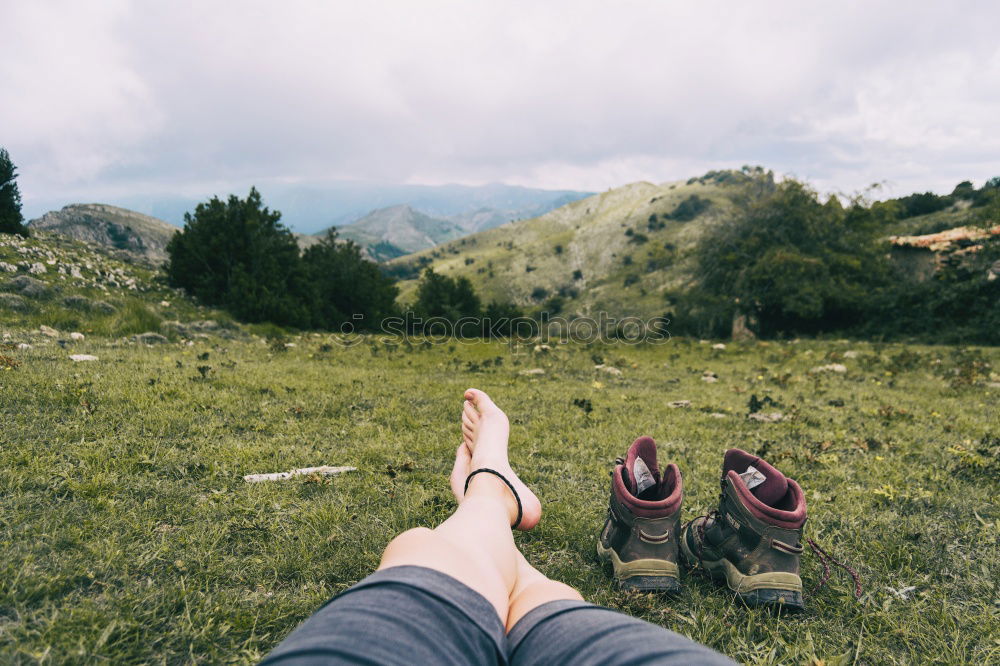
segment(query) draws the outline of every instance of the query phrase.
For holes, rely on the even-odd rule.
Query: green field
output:
[[[499,343],[408,345],[364,339],[347,348],[312,333],[283,341],[205,339],[147,347],[107,338],[91,338],[68,349],[23,330],[12,330],[10,342],[31,341],[34,349],[2,351],[0,378],[0,663],[246,663],[258,659],[321,603],[371,572],[393,534],[442,520],[454,507],[446,478],[458,440],[461,391],[471,385],[487,390],[512,419],[512,464],[539,495],[546,511],[537,530],[516,536],[527,557],[545,573],[579,588],[587,599],[631,612],[751,663],[996,663],[1000,658],[1000,507],[1000,416],[997,378],[1000,350],[826,342],[731,344],[724,350],[680,338],[659,346],[557,345],[549,354]],[[786,619],[743,608],[707,581],[689,576],[679,598],[617,593],[593,551],[604,516],[612,461],[641,433],[657,438],[664,458],[677,462],[686,478],[685,519],[701,513],[717,499],[722,451],[733,445],[760,453],[804,486],[809,504],[808,535],[861,572],[865,595],[855,602],[848,578],[838,576],[808,601],[805,615]],[[360,471],[342,476],[247,485],[242,475],[326,464],[356,466]],[[751,395],[772,397],[785,420],[762,424],[745,418]],[[802,572],[808,589],[822,574],[817,559],[805,555]],[[844,363],[847,373],[809,371],[827,363]],[[621,369],[621,378],[593,368],[598,361]],[[69,353],[91,353],[97,362],[72,363]],[[719,375],[715,384],[701,380],[706,369]],[[669,408],[673,400],[691,400],[688,408]]]

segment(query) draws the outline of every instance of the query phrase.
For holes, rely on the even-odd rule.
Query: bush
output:
[[[682,222],[691,221],[711,206],[711,201],[692,193],[679,204],[675,208],[672,212],[665,216],[669,219]]]
[[[16,169],[6,149],[0,148],[0,233],[17,234],[26,237],[30,236],[28,230],[24,225],[21,210],[21,199],[16,180]]]
[[[239,319],[251,322],[269,321],[296,326],[308,326],[311,320],[302,295],[303,282],[298,246],[291,232],[280,223],[280,213],[264,207],[260,195],[254,187],[246,199],[240,199],[233,194],[225,202],[216,197],[196,207],[194,214],[185,214],[185,228],[173,237],[167,246],[168,260],[166,270],[171,286],[180,287],[207,304],[224,307]]]
[[[811,333],[841,328],[858,323],[869,313],[872,297],[890,282],[890,266],[877,232],[880,220],[858,201],[845,207],[834,197],[821,204],[816,193],[803,184],[790,179],[782,182],[772,192],[748,202],[741,213],[734,218],[707,231],[696,250],[697,272],[703,290],[714,299],[728,299],[734,309],[757,318],[763,335],[794,332]]]
[[[453,323],[464,317],[479,317],[481,313],[481,303],[467,277],[454,278],[435,273],[431,268],[427,268],[423,274],[417,293],[417,301],[414,306],[414,312],[417,316],[427,319],[434,317],[441,317]]]

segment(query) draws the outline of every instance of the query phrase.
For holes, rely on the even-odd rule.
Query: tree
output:
[[[310,294],[311,318],[314,326],[335,330],[342,324],[349,321],[358,328],[376,330],[381,321],[396,313],[395,299],[398,293],[394,280],[381,272],[376,264],[363,258],[359,247],[352,242],[339,240],[335,230],[331,230],[321,242],[308,248],[303,254],[302,259],[305,280]]]
[[[21,197],[16,181],[16,168],[10,158],[8,151],[0,147],[0,233],[18,234],[24,237],[29,237],[29,231],[23,223],[23,217],[21,211]]]
[[[453,323],[464,317],[479,317],[482,312],[481,303],[467,277],[452,278],[434,272],[430,267],[424,271],[418,288],[417,299],[414,309],[417,315],[424,318],[441,317]]]
[[[306,326],[310,323],[298,246],[291,232],[280,223],[281,213],[264,208],[260,194],[253,187],[244,201],[233,195],[225,202],[216,197],[197,206],[193,214],[185,214],[185,228],[172,238],[167,247],[169,259],[166,269],[170,284],[184,289],[207,304],[224,307],[239,319],[252,322],[269,321],[281,325]]]
[[[716,300],[723,299],[731,303],[731,313],[756,317],[763,335],[772,335],[778,332],[815,332],[846,327],[858,322],[865,316],[872,294],[888,282],[890,269],[886,254],[876,238],[881,217],[858,201],[853,201],[846,207],[834,196],[824,203],[806,185],[790,179],[778,184],[774,191],[747,203],[738,216],[709,230],[702,239],[696,252],[701,288]]]

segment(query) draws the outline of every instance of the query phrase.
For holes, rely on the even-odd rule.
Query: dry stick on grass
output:
[[[321,466],[317,467],[303,468],[285,472],[246,475],[242,478],[249,483],[253,483],[266,481],[283,480],[297,476],[317,474],[323,476],[330,476],[352,471],[356,471],[357,468],[349,466]]]

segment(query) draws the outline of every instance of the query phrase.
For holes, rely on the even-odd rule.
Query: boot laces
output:
[[[807,542],[819,560],[823,568],[823,574],[820,580],[812,589],[808,596],[812,596],[827,584],[832,575],[830,564],[833,564],[845,570],[852,578],[854,585],[854,598],[859,600],[862,595],[863,590],[860,576],[855,569],[829,554],[812,539],[808,537]]]

